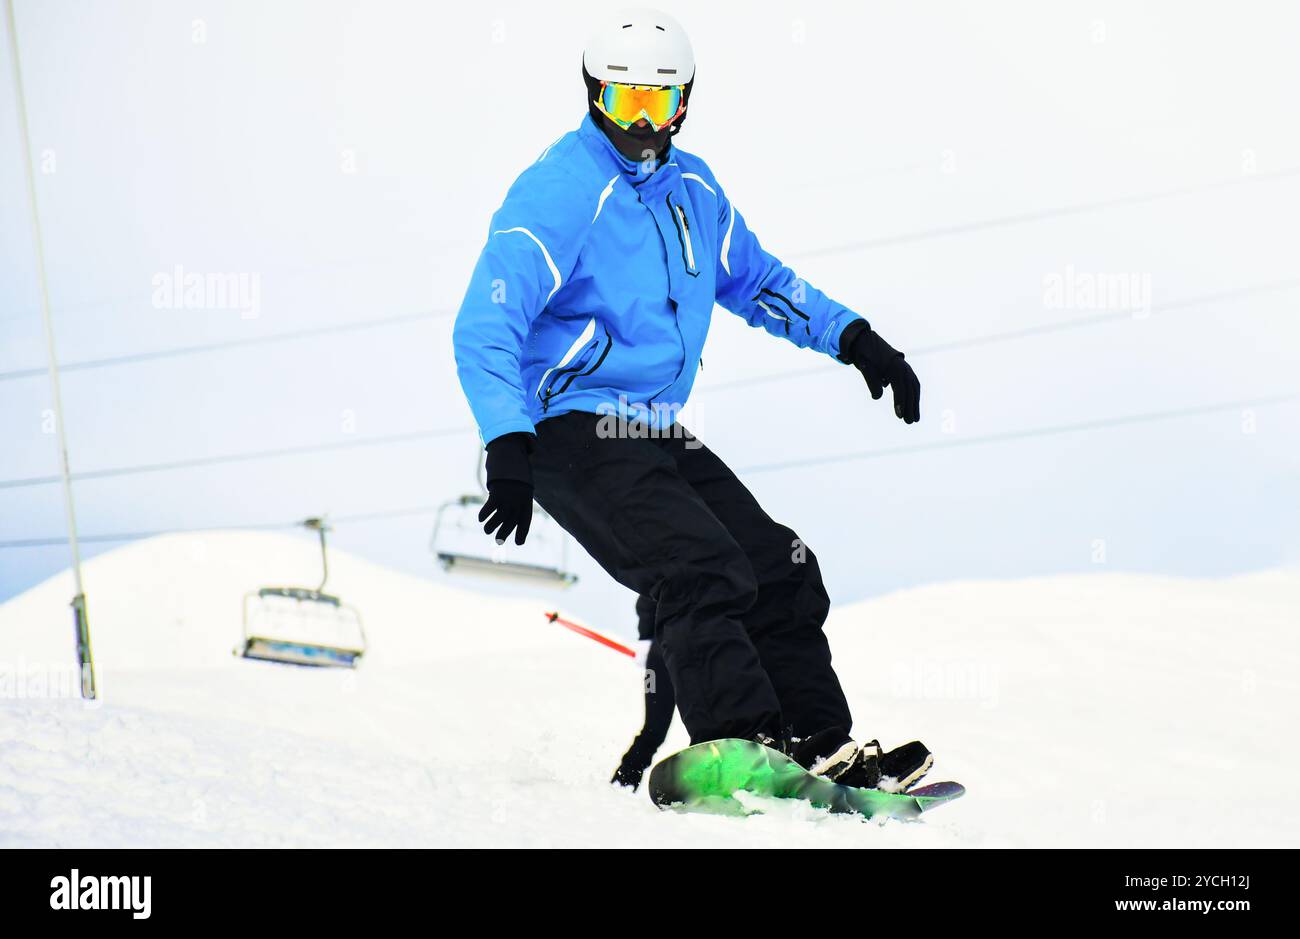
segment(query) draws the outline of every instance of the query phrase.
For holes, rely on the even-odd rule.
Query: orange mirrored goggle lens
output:
[[[654,86],[632,85],[607,82],[602,85],[596,104],[600,111],[621,127],[626,128],[645,118],[657,130],[671,123],[684,111],[684,86]]]

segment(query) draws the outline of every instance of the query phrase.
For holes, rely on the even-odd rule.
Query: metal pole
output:
[[[45,334],[52,401],[56,420],[66,519],[68,525],[75,593],[72,603],[78,663],[81,674],[81,691],[83,698],[93,699],[97,697],[95,675],[81,565],[60,388],[59,375],[37,198],[35,167],[23,84],[13,0],[6,0],[6,16],[21,142],[25,164],[37,278],[40,290],[41,308]]]
[[[322,557],[322,570],[323,574],[321,583],[317,591],[319,593],[323,592],[325,586],[328,579],[328,563],[326,547],[326,526],[322,523],[319,528],[319,538]]]

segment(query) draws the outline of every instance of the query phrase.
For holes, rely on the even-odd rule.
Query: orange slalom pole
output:
[[[635,651],[620,643],[585,627],[560,617],[558,612],[543,613],[549,621],[560,625],[578,634],[586,637],[629,657],[636,657]]]

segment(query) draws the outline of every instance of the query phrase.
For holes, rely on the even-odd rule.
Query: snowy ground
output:
[[[87,564],[87,589],[104,697],[99,707],[41,694],[39,684],[71,656],[70,581],[62,575],[0,606],[0,846],[172,845],[981,846],[1300,846],[1300,817],[1293,811],[1300,771],[1293,740],[1300,702],[1300,572],[1273,572],[1213,582],[1110,575],[934,586],[838,609],[828,627],[861,734],[894,744],[919,736],[939,755],[933,778],[962,780],[969,795],[913,824],[828,817],[794,805],[781,814],[739,819],[660,813],[642,795],[613,790],[604,782],[640,719],[639,674],[618,655],[546,623],[540,614],[556,601],[506,602],[390,572],[346,555],[333,556],[331,588],[365,614],[374,652],[356,673],[290,668],[234,658],[242,593],[266,582],[314,583],[315,548],[308,540],[269,534],[217,532],[156,538],[105,554]]]

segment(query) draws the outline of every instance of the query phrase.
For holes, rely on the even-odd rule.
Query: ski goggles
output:
[[[594,104],[607,117],[625,130],[643,118],[657,131],[674,122],[685,110],[685,86],[676,85],[664,86],[633,85],[610,82],[603,82]]]

